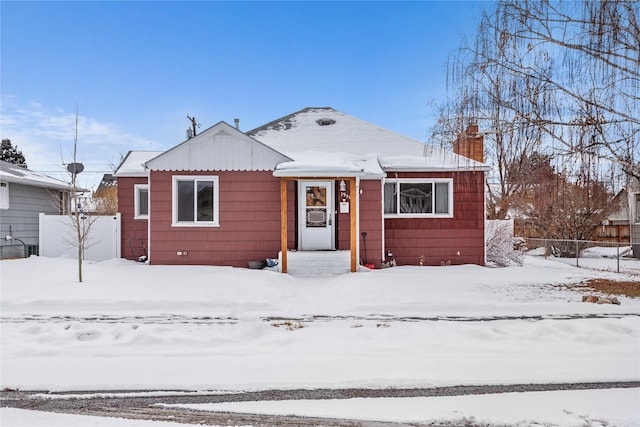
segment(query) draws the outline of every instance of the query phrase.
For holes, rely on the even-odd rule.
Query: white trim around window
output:
[[[219,227],[219,221],[218,176],[213,176],[175,175],[172,180],[172,226],[176,226]]]
[[[383,194],[384,218],[453,218],[453,178],[432,179],[410,178],[404,179],[387,179],[384,183]]]
[[[7,182],[0,182],[0,209],[9,209],[9,183]]]
[[[134,184],[134,219],[148,219],[149,213],[149,185],[145,184]]]

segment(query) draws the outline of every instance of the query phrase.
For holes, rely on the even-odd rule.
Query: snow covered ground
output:
[[[88,416],[51,413],[10,408],[0,408],[0,425],[4,427],[113,427],[185,427],[185,424],[169,422],[149,421]]]
[[[620,427],[638,425],[640,389],[615,389],[609,390],[558,391],[549,392],[507,393],[496,395],[478,395],[447,397],[381,398],[364,398],[314,401],[240,402],[193,405],[175,405],[194,409],[277,415],[294,414],[299,416],[412,423],[455,423],[461,426],[471,422],[483,425],[503,425],[524,426],[541,425],[584,426],[588,420],[590,426],[609,425]]]
[[[582,251],[578,260],[575,258],[558,258],[551,256],[548,257],[554,261],[566,263],[570,265],[599,270],[625,273],[635,275],[640,274],[638,270],[638,259],[624,255],[631,253],[631,246],[610,246],[608,247],[594,247],[588,248]],[[535,255],[539,257],[543,257],[545,248],[541,247],[530,251],[528,255]]]
[[[615,381],[640,381],[640,300],[622,297],[620,306],[581,303],[581,294],[564,286],[590,278],[605,277],[640,281],[640,261],[625,261],[625,274],[577,268],[558,261],[530,256],[523,267],[492,269],[475,266],[403,267],[324,278],[297,278],[272,272],[220,267],[152,266],[121,260],[85,264],[85,283],[77,284],[74,260],[41,257],[0,261],[2,325],[0,387],[33,390],[258,390],[284,388],[389,387],[429,387],[455,385]],[[503,395],[453,398],[435,406],[455,408],[454,413],[434,413],[444,420],[476,416],[495,422],[511,423],[519,413],[493,416],[487,411],[515,398],[513,407],[529,407],[526,399],[542,402],[540,415],[520,413],[521,419],[567,425],[567,412],[606,420],[611,425],[640,425],[640,401],[637,389],[573,392],[563,405],[550,392],[514,397]],[[392,406],[430,407],[436,398],[422,400],[385,399]],[[595,401],[593,406],[617,408],[606,413],[587,411],[577,401]],[[2,409],[3,424],[9,415],[13,420],[29,418],[23,411]],[[333,409],[307,402],[305,407],[316,407],[328,417],[346,402],[335,402]],[[291,401],[278,408],[272,402],[263,406],[294,414]],[[396,419],[412,411],[389,409],[387,416]],[[351,402],[355,419],[359,402]]]
[[[292,415],[343,419],[414,423],[451,423],[448,425],[467,425],[472,422],[482,425],[543,426],[594,426],[637,426],[640,395],[640,389],[613,389],[608,390],[555,391],[551,392],[509,393],[495,395],[401,398],[363,398],[336,400],[308,400],[224,403],[201,405],[172,405],[202,410],[210,410],[273,415]],[[2,409],[2,426],[23,427],[82,427],[89,426],[112,427],[176,427],[184,424],[152,421],[138,421],[63,414],[52,414],[14,409]]]

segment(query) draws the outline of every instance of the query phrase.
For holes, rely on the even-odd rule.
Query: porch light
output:
[[[346,192],[346,184],[344,180],[341,180],[339,184],[340,191],[342,192]]]

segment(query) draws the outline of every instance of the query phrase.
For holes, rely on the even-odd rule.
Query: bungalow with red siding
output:
[[[117,169],[119,208],[122,220],[122,255],[136,260],[135,244],[143,244],[151,264],[226,265],[246,268],[249,261],[280,257],[280,271],[287,272],[289,251],[348,251],[350,262],[347,270],[355,271],[362,262],[378,267],[392,256],[398,265],[484,264],[484,185],[487,166],[483,164],[483,140],[474,124],[453,144],[457,154],[399,135],[331,108],[306,108],[245,133],[223,121],[164,152],[130,152]]]

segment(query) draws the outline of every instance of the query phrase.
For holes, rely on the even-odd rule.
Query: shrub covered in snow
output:
[[[488,266],[496,267],[519,266],[523,264],[524,253],[526,250],[526,243],[524,239],[518,236],[514,237],[513,233],[514,227],[512,220],[491,220],[485,222],[486,250],[486,257]]]

